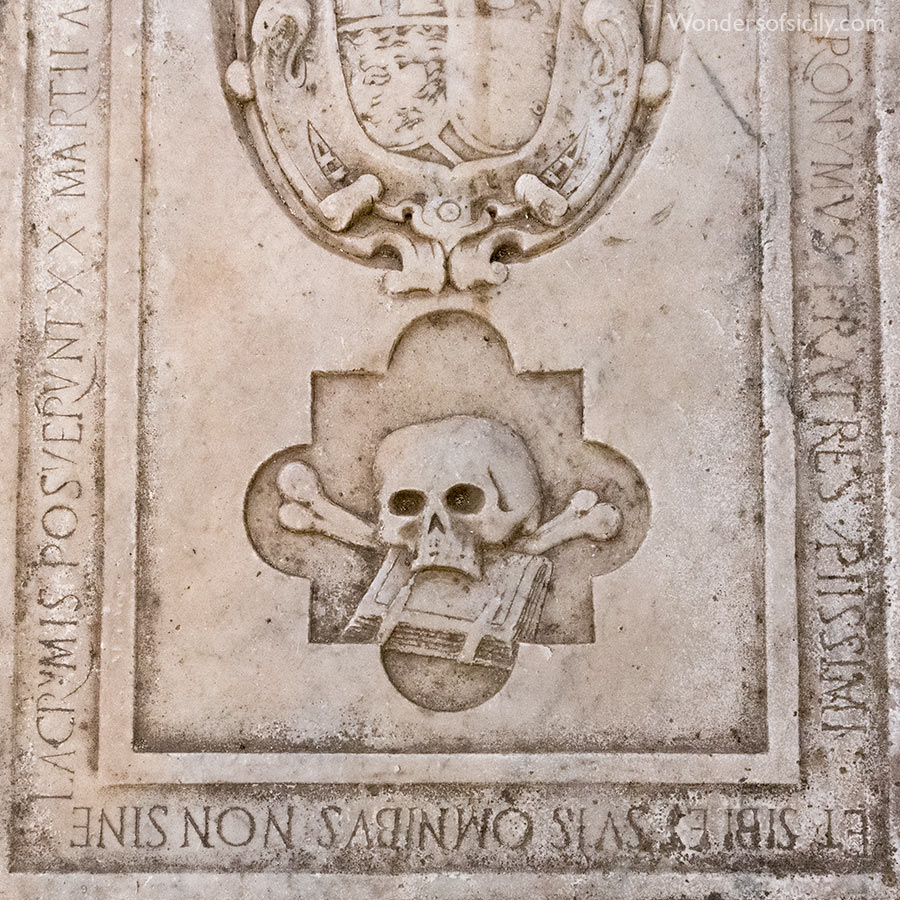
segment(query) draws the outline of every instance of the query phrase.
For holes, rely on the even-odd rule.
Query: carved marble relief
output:
[[[226,87],[234,102],[243,106],[248,132],[267,175],[282,201],[308,232],[331,247],[360,260],[397,260],[385,280],[391,292],[440,291],[448,283],[461,290],[502,283],[508,276],[507,258],[525,259],[547,251],[580,230],[606,205],[642,139],[649,113],[669,92],[670,72],[655,56],[662,22],[662,0],[590,0],[571,4],[554,0],[296,0],[236,1],[236,59],[227,70]]]
[[[386,375],[314,374],[313,445],[281,451],[257,473],[247,497],[247,524],[252,543],[270,564],[289,574],[312,577],[315,587],[311,640],[380,644],[386,671],[397,689],[415,702],[432,709],[465,708],[493,697],[514,667],[518,643],[582,643],[593,639],[594,607],[591,579],[621,566],[636,553],[650,523],[649,492],[636,468],[614,449],[585,441],[581,433],[581,373],[515,374],[502,338],[483,321],[461,313],[443,313],[415,321],[399,340]],[[357,578],[341,583],[328,563],[335,542],[365,563]],[[550,417],[537,412],[550,401],[559,407]],[[463,363],[466,378],[454,377],[454,363]],[[341,427],[345,417],[361,424]]]

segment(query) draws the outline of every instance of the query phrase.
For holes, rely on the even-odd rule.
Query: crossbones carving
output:
[[[577,538],[604,543],[617,537],[624,523],[620,511],[590,490],[577,491],[563,513],[540,525],[541,486],[535,461],[522,438],[504,425],[486,418],[456,416],[401,428],[385,437],[375,456],[375,472],[379,490],[379,521],[372,523],[332,502],[323,492],[316,470],[301,462],[287,463],[279,472],[276,483],[282,501],[277,516],[282,527],[294,533],[317,534],[360,548],[387,550],[385,561],[345,631],[346,639],[398,647],[408,652],[454,659],[458,661],[511,668],[516,643],[534,636],[549,583],[551,564],[541,554]]]

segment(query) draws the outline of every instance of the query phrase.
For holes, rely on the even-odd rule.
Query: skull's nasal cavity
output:
[[[429,534],[436,530],[445,533],[445,528],[437,513],[433,514],[429,523],[428,530]]]

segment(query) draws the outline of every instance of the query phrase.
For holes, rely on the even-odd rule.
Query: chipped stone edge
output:
[[[889,817],[895,874],[900,868],[900,792],[893,787],[900,782],[900,631],[900,26],[896,21],[897,10],[893,0],[875,0],[875,15],[883,18],[888,26],[882,40],[877,41],[873,63],[876,68],[876,112],[880,129],[876,144],[877,162],[880,185],[878,215],[878,244],[881,303],[885,526],[885,590],[887,638],[886,642],[888,683],[894,702],[888,704],[888,745],[891,793]]]

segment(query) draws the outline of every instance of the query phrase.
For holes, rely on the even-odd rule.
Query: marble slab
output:
[[[729,900],[740,898],[900,898],[895,875],[900,384],[897,122],[900,40],[890,3],[724,0],[20,0],[2,5],[1,267],[2,566],[0,665],[9,682],[0,896],[12,900],[262,898]]]

